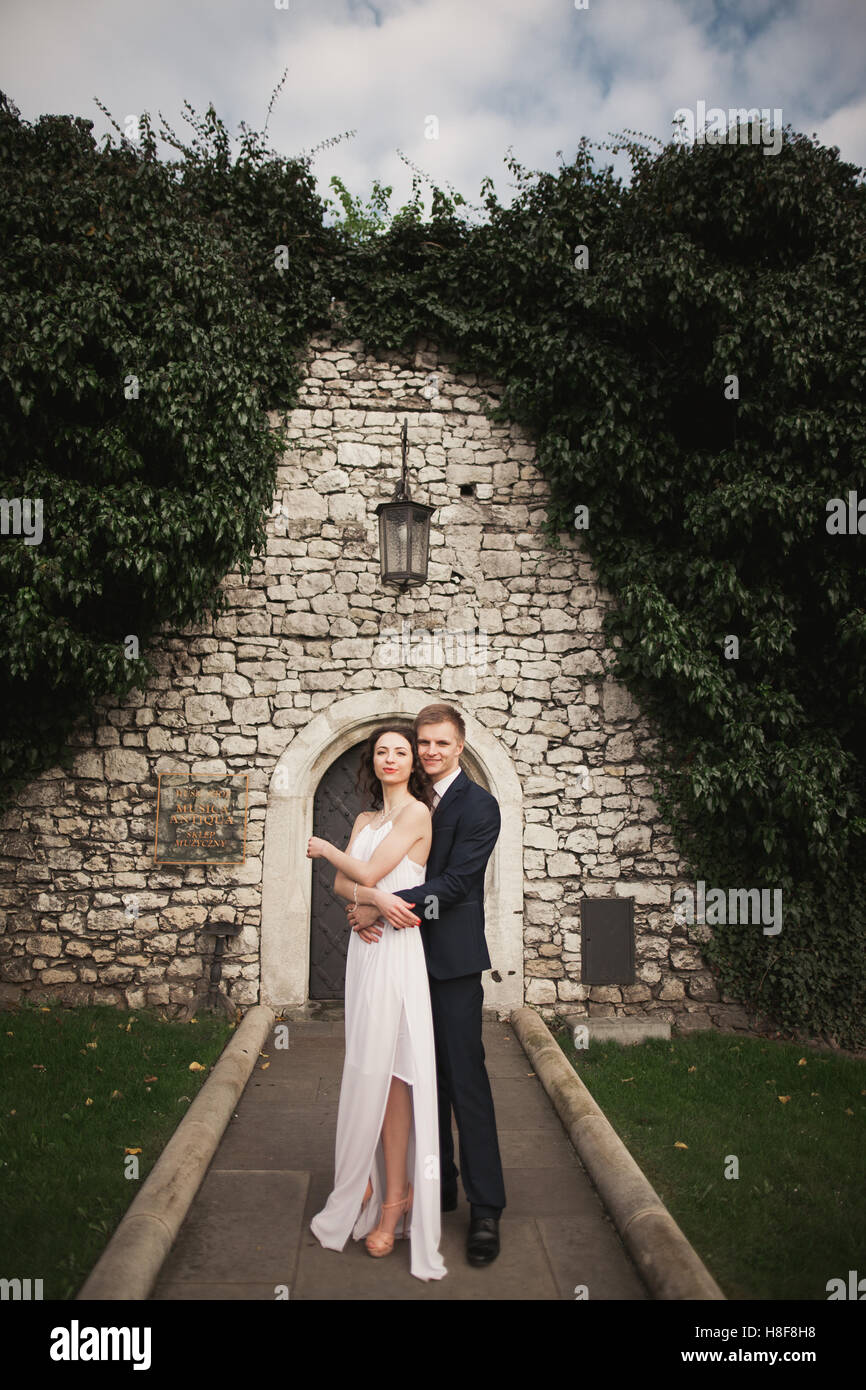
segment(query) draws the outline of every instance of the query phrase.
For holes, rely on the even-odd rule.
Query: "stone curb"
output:
[[[251,1073],[263,1043],[275,1021],[275,1013],[265,1005],[251,1005],[130,1206],[75,1299],[84,1300],[147,1300]]]
[[[653,1298],[661,1300],[727,1300],[725,1296],[561,1050],[541,1017],[526,1006],[512,1012],[509,1021],[554,1105],[572,1143],[589,1174]]]

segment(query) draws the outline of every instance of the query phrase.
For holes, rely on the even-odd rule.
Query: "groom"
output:
[[[414,724],[420,759],[434,786],[432,843],[423,884],[393,894],[376,888],[358,888],[358,906],[346,908],[353,927],[366,938],[383,930],[372,925],[382,917],[396,928],[412,927],[419,916],[429,979],[437,1066],[442,1210],[453,1210],[457,1203],[457,1180],[451,1124],[452,1107],[457,1122],[464,1189],[470,1203],[470,1226],[466,1246],[469,1264],[488,1265],[499,1253],[499,1216],[506,1203],[493,1104],[482,1040],[482,971],[491,967],[484,931],[483,901],[485,869],[501,829],[498,802],[463,772],[458,763],[465,741],[465,723],[457,710],[449,704],[432,704],[419,711]]]

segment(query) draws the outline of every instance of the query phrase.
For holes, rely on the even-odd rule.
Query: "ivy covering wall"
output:
[[[5,97],[0,102],[0,217],[6,273],[0,295],[0,383],[3,496],[45,498],[46,533],[39,546],[1,541],[4,724],[0,736],[6,804],[39,769],[64,759],[67,731],[95,697],[145,685],[146,660],[129,654],[165,621],[183,625],[217,604],[221,577],[262,550],[278,450],[262,412],[296,404],[298,348],[337,313],[346,331],[374,349],[405,349],[420,334],[457,354],[456,369],[491,373],[504,385],[500,416],[528,427],[551,490],[550,541],[577,522],[600,579],[618,599],[608,625],[614,668],[659,732],[652,762],[659,805],[695,875],[713,886],[782,890],[784,929],[771,939],[747,926],[717,923],[703,949],[726,991],[780,1020],[850,1046],[865,1042],[866,922],[863,900],[866,817],[866,567],[864,189],[859,170],[788,126],[777,156],[748,141],[694,146],[626,144],[634,172],[629,187],[593,165],[587,141],[554,173],[526,171],[509,158],[517,193],[506,208],[486,179],[478,208],[437,188],[426,216],[416,178],[412,201],[392,216],[380,184],[366,206],[335,179],[338,205],[317,197],[309,155],[286,160],[244,127],[237,154],[212,108],[174,161],[161,161],[146,117],[140,143],[95,144],[86,121],[49,116],[29,126]]]

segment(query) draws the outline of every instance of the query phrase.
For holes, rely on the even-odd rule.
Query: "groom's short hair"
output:
[[[459,740],[465,743],[466,735],[464,720],[457,709],[451,705],[443,703],[435,703],[424,707],[417,715],[414,722],[414,729],[416,736],[422,726],[447,721],[451,722],[456,728]]]

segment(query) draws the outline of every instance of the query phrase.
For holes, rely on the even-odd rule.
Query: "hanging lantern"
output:
[[[423,584],[427,581],[429,542],[429,522],[435,508],[411,500],[408,486],[407,467],[407,422],[404,418],[402,429],[402,470],[400,483],[393,499],[378,506],[381,577],[383,583],[398,585],[401,590]]]

